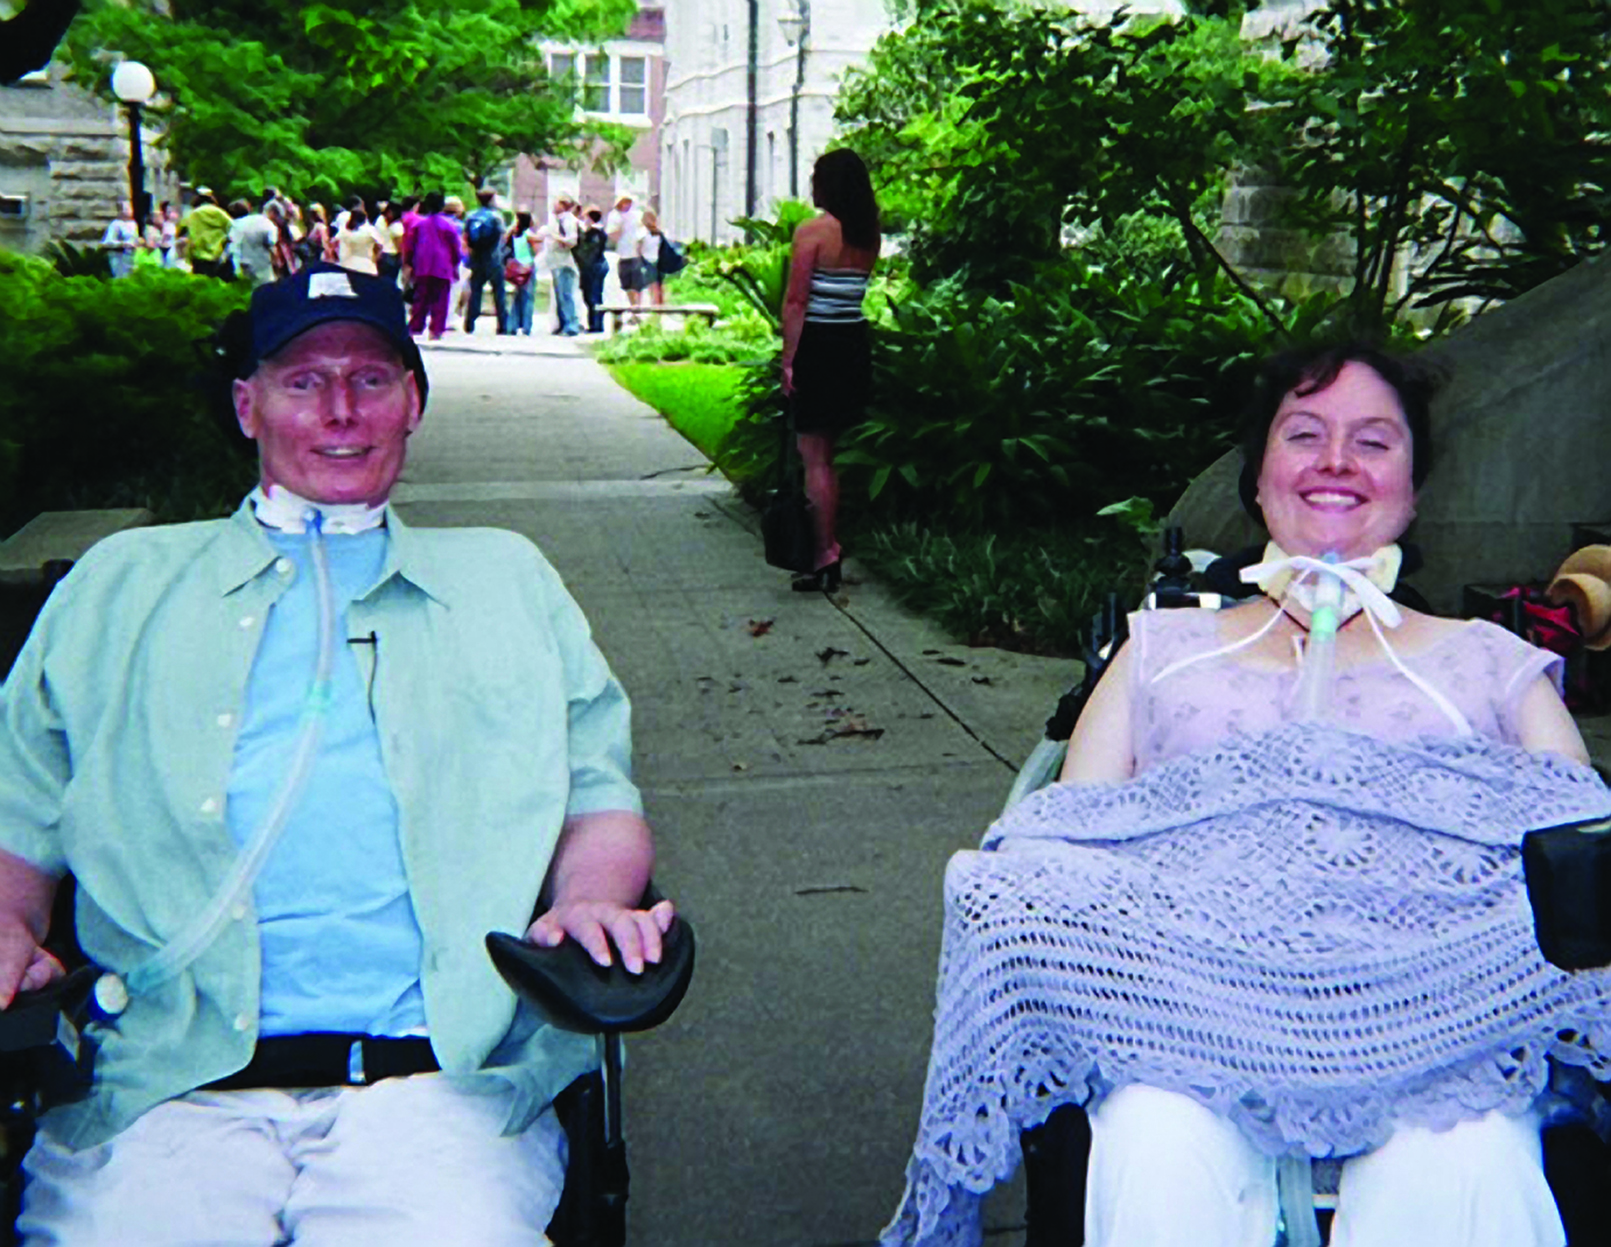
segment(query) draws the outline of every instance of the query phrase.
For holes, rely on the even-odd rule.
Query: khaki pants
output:
[[[549,1242],[543,1234],[563,1187],[565,1138],[550,1109],[519,1137],[500,1136],[510,1096],[465,1093],[437,1073],[352,1088],[197,1092],[156,1107],[107,1144],[73,1153],[40,1137],[23,1162],[27,1181],[18,1229],[26,1247],[61,1244],[88,1247],[269,1247],[284,1243],[312,1247],[443,1247],[528,1247]]]

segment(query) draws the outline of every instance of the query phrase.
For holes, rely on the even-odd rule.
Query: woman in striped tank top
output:
[[[836,590],[840,582],[841,552],[835,531],[839,484],[833,468],[834,442],[842,431],[862,419],[871,384],[869,329],[861,308],[869,278],[877,262],[881,240],[877,206],[866,165],[852,150],[840,149],[822,155],[812,174],[813,201],[823,212],[800,226],[794,234],[790,279],[782,316],[784,393],[790,397],[797,442],[805,470],[805,489],[813,507],[817,533],[817,555],[812,573],[794,579],[794,590]]]

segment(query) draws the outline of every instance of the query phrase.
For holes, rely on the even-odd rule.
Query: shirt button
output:
[[[292,573],[294,569],[294,564],[287,558],[282,557],[277,559],[274,565],[276,573],[282,577],[289,577]]]
[[[218,809],[218,803],[215,798],[209,797],[204,800],[200,806],[200,812],[205,815],[211,815],[216,813]]]
[[[251,1027],[251,1020],[246,1014],[242,1013],[237,1015],[233,1021],[233,1028],[238,1032],[246,1032]]]
[[[232,920],[239,922],[245,919],[247,912],[247,906],[243,903],[238,902],[231,909],[231,916]]]
[[[233,725],[234,719],[234,715],[229,712],[219,713],[216,720],[217,724],[220,728],[227,728]]]
[[[244,630],[249,629],[255,624],[255,618],[250,615],[242,617],[239,621],[239,627]]]

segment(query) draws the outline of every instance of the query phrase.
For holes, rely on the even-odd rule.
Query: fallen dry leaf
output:
[[[848,652],[832,646],[828,646],[821,650],[816,652],[816,657],[826,666],[832,659],[836,657],[848,656]]]
[[[748,631],[752,637],[763,637],[772,629],[775,621],[770,619],[756,620],[752,619],[748,623]]]

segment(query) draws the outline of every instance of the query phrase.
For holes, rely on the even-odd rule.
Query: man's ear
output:
[[[423,417],[423,413],[419,392],[417,376],[411,369],[405,378],[405,384],[407,392],[409,408],[408,412],[407,431],[410,435],[418,429]]]
[[[252,383],[248,380],[236,379],[232,386],[232,399],[239,426],[242,432],[248,439],[256,440],[255,393]]]

